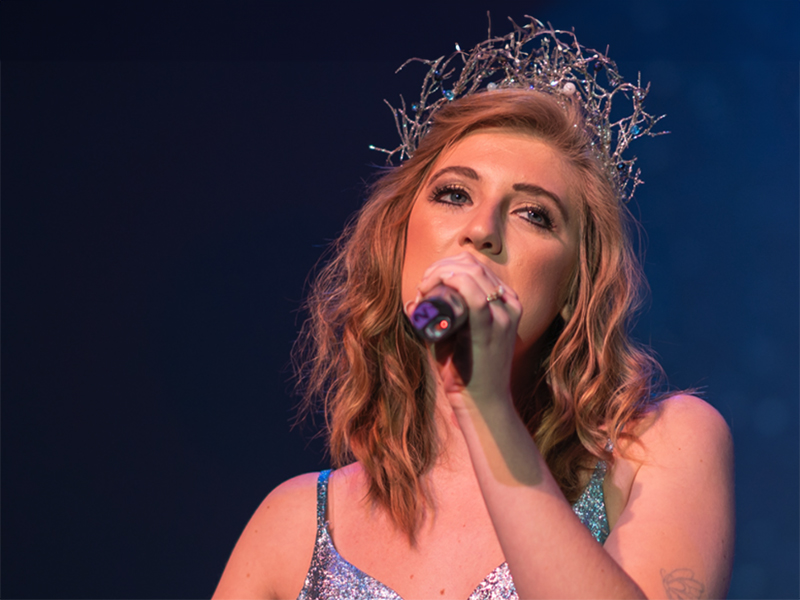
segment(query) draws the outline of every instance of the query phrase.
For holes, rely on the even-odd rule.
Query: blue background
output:
[[[494,33],[507,33],[506,14],[521,21],[527,12],[562,29],[574,27],[583,45],[609,50],[625,77],[652,81],[649,112],[664,113],[671,135],[637,143],[644,180],[633,207],[648,231],[646,265],[653,296],[635,332],[656,349],[675,387],[699,387],[732,427],[736,445],[737,539],[731,598],[798,598],[798,238],[800,6],[796,1],[673,1],[435,3],[307,4],[166,2],[97,3],[5,0],[0,6],[2,105],[2,597],[117,598],[189,598],[210,596],[239,533],[262,498],[285,478],[328,465],[312,430],[289,429],[294,405],[287,366],[306,275],[363,197],[364,183],[384,160],[367,145],[394,147],[397,137],[384,99],[414,98],[424,68],[392,74],[408,56],[434,58],[485,39],[487,7],[492,9]]]

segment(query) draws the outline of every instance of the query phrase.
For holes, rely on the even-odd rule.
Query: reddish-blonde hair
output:
[[[569,288],[566,322],[559,316],[549,329],[545,356],[531,368],[534,383],[530,393],[514,398],[518,410],[567,498],[573,502],[580,493],[579,473],[597,458],[612,460],[606,441],[616,442],[626,425],[637,421],[656,401],[654,387],[662,372],[650,353],[629,339],[628,330],[644,281],[639,261],[633,249],[631,227],[634,222],[592,150],[579,105],[562,106],[550,96],[526,90],[497,90],[468,96],[443,107],[412,158],[382,175],[371,187],[369,198],[331,248],[328,260],[314,282],[306,301],[307,317],[292,355],[306,412],[320,402],[325,414],[331,457],[338,467],[354,459],[361,462],[369,479],[369,495],[412,540],[430,499],[421,479],[438,457],[439,441],[434,420],[434,390],[425,347],[413,331],[402,310],[401,283],[406,228],[415,196],[438,156],[472,130],[498,127],[526,131],[559,150],[571,166],[582,212],[580,258]]]

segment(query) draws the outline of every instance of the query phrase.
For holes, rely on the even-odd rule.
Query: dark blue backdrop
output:
[[[24,2],[2,2],[2,260],[2,596],[27,598],[190,598],[210,595],[241,529],[261,499],[282,479],[326,465],[320,445],[289,426],[293,403],[286,366],[305,278],[327,243],[362,200],[363,182],[382,160],[367,145],[393,146],[396,139],[390,114],[381,99],[416,94],[423,68],[394,76],[393,70],[408,56],[434,57],[485,39],[487,3],[376,3],[368,8],[337,4],[279,7],[257,1],[210,7],[200,2],[118,3]],[[731,424],[736,445],[738,535],[731,598],[798,598],[798,73],[798,5],[797,1],[723,2],[677,0],[491,2],[495,33],[507,31],[504,16],[534,15],[560,28],[574,27],[584,45],[610,49],[625,75],[654,82],[648,107],[667,116],[668,136],[641,142],[636,149],[646,181],[635,206],[649,234],[646,266],[653,298],[636,331],[658,351],[675,387],[700,387]]]

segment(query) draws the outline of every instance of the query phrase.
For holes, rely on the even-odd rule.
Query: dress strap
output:
[[[320,472],[317,484],[317,527],[318,531],[325,528],[326,524],[326,515],[328,488],[328,483],[332,470],[328,469]]]
[[[603,545],[610,532],[605,505],[603,485],[608,468],[607,462],[600,460],[596,464],[588,484],[580,497],[573,505],[573,510],[580,520],[589,530],[594,538]]]

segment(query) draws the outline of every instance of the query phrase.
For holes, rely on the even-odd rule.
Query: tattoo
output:
[[[693,570],[684,568],[685,569],[676,569],[669,573],[662,569],[660,571],[665,590],[669,599],[699,599],[705,591],[705,587],[700,581],[696,580]]]

